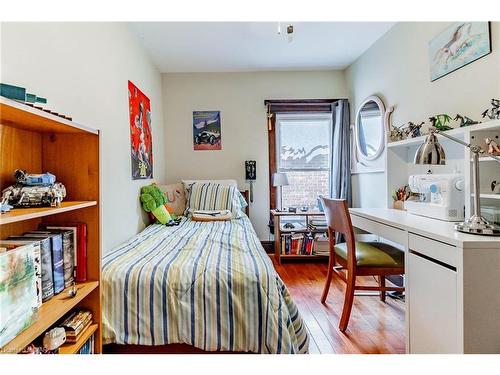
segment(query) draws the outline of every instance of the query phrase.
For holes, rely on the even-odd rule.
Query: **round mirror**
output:
[[[356,118],[356,144],[361,158],[367,160],[372,160],[377,158],[383,151],[385,139],[384,124],[385,109],[382,100],[376,96],[371,96],[364,101],[358,110]]]

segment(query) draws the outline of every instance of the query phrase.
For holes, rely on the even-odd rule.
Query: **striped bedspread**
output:
[[[195,222],[184,218],[178,227],[152,225],[126,243],[105,255],[103,259],[103,337],[105,343],[156,345],[183,343],[208,351],[230,351],[264,353],[306,353],[308,349],[308,338],[306,328],[289,293],[262,247],[248,217],[222,222]]]

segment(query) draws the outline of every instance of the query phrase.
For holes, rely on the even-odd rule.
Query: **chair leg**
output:
[[[339,325],[340,332],[345,332],[347,328],[352,308],[354,298],[355,286],[355,282],[356,278],[352,272],[348,272],[348,278],[346,286],[346,290],[343,309],[342,314]]]
[[[324,288],[321,299],[321,303],[325,303],[329,290],[330,287],[333,274],[333,269],[335,261],[333,257],[331,256],[330,255],[328,267],[327,276]]]
[[[385,276],[378,276],[379,285],[382,287],[385,287],[386,285],[385,281]],[[385,302],[386,298],[386,291],[380,291],[380,300],[383,302]]]

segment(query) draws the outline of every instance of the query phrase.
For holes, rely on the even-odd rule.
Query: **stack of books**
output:
[[[293,233],[289,234],[283,234],[282,237],[281,250],[282,254],[287,255],[311,255],[313,247],[313,237],[311,233]]]
[[[71,313],[62,323],[61,326],[65,329],[66,333],[66,342],[73,343],[77,341],[85,330],[92,324],[92,313],[88,310],[82,309]]]
[[[49,225],[41,226],[39,230],[27,232],[19,236],[11,236],[6,240],[1,241],[0,246],[10,249],[29,244],[35,244],[35,262],[36,272],[39,279],[37,283],[37,292],[39,296],[39,306],[43,302],[47,301],[57,294],[73,284],[74,281],[81,282],[86,281],[86,260],[87,226],[83,223],[73,223],[69,224]]]
[[[329,241],[328,237],[324,234],[316,234],[316,235],[314,239],[313,250],[313,254],[319,256],[329,256]]]
[[[327,223],[325,218],[314,218],[309,220],[309,229],[313,231],[322,231],[322,230],[326,231],[328,227],[327,228]]]

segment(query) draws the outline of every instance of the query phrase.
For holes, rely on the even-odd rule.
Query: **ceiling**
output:
[[[294,28],[293,40],[289,42],[286,31],[287,22],[281,22],[281,34],[278,34],[278,22],[136,22],[129,25],[139,38],[161,73],[174,72],[229,72],[252,71],[298,70],[342,69],[351,64],[379,38],[393,26],[393,22],[300,22],[292,23]]]

